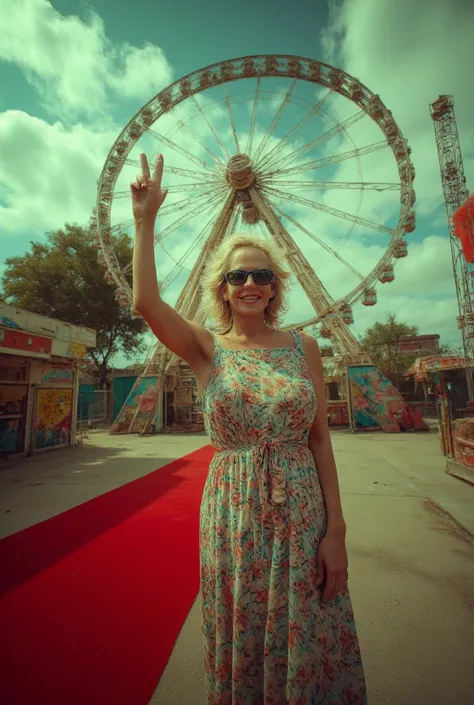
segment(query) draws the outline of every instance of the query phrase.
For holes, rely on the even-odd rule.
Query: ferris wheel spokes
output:
[[[188,183],[171,185],[167,187],[168,192],[172,193],[176,193],[192,191],[203,191],[204,187],[208,189],[207,194],[210,188],[215,190],[218,186],[215,181],[202,181],[204,182]],[[104,192],[103,196],[111,200],[119,200],[125,198],[130,198],[130,192],[125,190],[124,191]]]
[[[273,169],[278,168],[278,165],[283,163],[288,164],[294,161],[302,154],[312,147],[321,146],[332,139],[335,136],[357,122],[361,119],[366,116],[366,112],[362,110],[354,114],[322,134],[312,139],[304,145],[298,148],[289,154],[280,157],[277,161],[271,160],[267,165],[266,169]]]
[[[190,208],[196,208],[204,200],[209,203],[211,198],[217,200],[221,197],[228,191],[228,187],[223,186],[209,190],[192,197],[192,200],[188,197],[175,202],[164,205],[160,210],[160,218],[171,214],[172,213]],[[122,230],[132,227],[134,224],[134,219],[129,219],[116,224],[111,229],[111,233],[116,234]],[[129,191],[113,192],[113,199],[120,198],[129,197]],[[169,187],[169,190],[177,190],[176,187]],[[192,217],[193,211],[191,211],[190,217]]]
[[[161,291],[164,292],[174,281],[182,270],[185,269],[184,263],[191,254],[198,244],[201,244],[212,221],[212,217],[207,221],[206,225],[191,244],[190,246],[177,262],[168,252],[163,248],[175,263],[173,267],[163,281],[160,286]]]
[[[196,108],[202,117],[209,129],[212,134],[219,145],[226,159],[229,159],[231,155],[229,153],[225,146],[220,139],[201,107],[193,94],[190,97]],[[220,159],[218,163],[224,166]]]
[[[236,153],[240,153],[240,148],[233,116],[231,104],[225,83],[222,83],[224,94],[224,99],[229,115],[229,119],[236,149]]]
[[[246,154],[251,157],[252,148],[256,122],[257,112],[259,99],[259,95],[261,80],[261,76],[257,76],[257,83],[255,91],[255,95],[253,103],[252,114],[249,133],[246,148]]]
[[[214,221],[214,212],[215,204],[213,204],[200,215],[206,215],[211,214],[201,231],[193,241],[188,249],[178,261],[174,258],[162,243],[162,238],[159,243],[162,249],[175,264],[173,268],[169,273],[167,278],[173,274],[173,280],[176,278],[181,270],[185,270],[191,272],[192,270],[185,266],[184,263],[198,244],[204,240],[206,234]],[[167,285],[169,285],[169,281]]]
[[[201,166],[208,171],[215,173],[216,169],[224,169],[222,162],[217,162],[212,166],[195,155],[189,152],[171,140],[150,127],[147,127],[146,132],[156,139],[159,143],[161,147],[163,144],[175,151],[199,166]]]
[[[200,177],[205,180],[205,179],[209,178],[209,175],[203,172],[196,172],[198,171],[184,169],[180,167],[170,166],[164,165],[164,174],[171,174],[193,178]]]
[[[291,216],[282,209],[269,198],[269,202],[273,209],[289,221],[296,227],[318,244],[321,248],[325,250],[335,257],[339,261],[360,280],[363,281],[364,276],[361,274],[335,250],[328,245],[320,238],[319,238],[308,230]]]
[[[290,100],[292,94],[297,82],[294,78],[283,98],[279,108],[270,126],[261,141],[253,158],[254,162],[257,163],[259,157],[271,136],[277,127],[280,121],[286,107]]]
[[[216,190],[212,191],[207,191],[197,196],[193,196],[192,202],[189,197],[180,200],[170,204],[166,204],[160,208],[160,217],[166,216],[174,212],[179,211],[197,204],[199,202],[203,199],[207,197],[217,196]],[[222,188],[222,193],[224,193],[226,189]]]
[[[169,166],[165,164],[163,169],[164,173],[172,173],[176,175],[188,177],[193,178],[197,177],[201,177],[204,179],[209,179],[209,174],[192,170],[184,169],[180,167]],[[141,164],[140,160],[128,158],[124,160],[124,165],[131,166],[141,170]]]
[[[287,141],[294,136],[297,131],[306,124],[310,117],[316,115],[332,93],[329,90],[320,100],[316,105],[311,107],[310,109],[292,129],[282,138],[278,142],[267,154],[263,155],[260,161],[256,163],[256,167],[260,170],[268,170],[269,166],[273,160],[272,156],[275,152],[279,152]]]
[[[201,191],[205,188],[209,188],[214,189],[218,188],[218,184],[214,181],[207,181],[205,182],[185,183],[172,185],[168,186],[167,189],[169,193],[177,193],[200,190]]]
[[[135,220],[132,218],[124,221],[122,221],[116,224],[111,228],[110,229],[110,233],[114,236],[121,233],[121,232],[125,231],[131,227],[135,224]]]
[[[333,312],[336,320],[333,329],[333,333],[342,351],[349,352],[354,345],[358,345],[357,340],[346,326],[338,325],[339,317],[337,310],[337,304],[332,298],[322,282],[301,251],[296,245],[284,226],[275,214],[271,204],[263,194],[259,194],[255,188],[251,188],[252,198],[256,201],[269,229],[276,241],[287,252],[287,262],[308,298],[314,309],[318,321],[324,311]]]
[[[381,233],[387,234],[393,237],[396,231],[385,226],[373,222],[366,219],[326,205],[312,201],[308,199],[284,192],[266,185],[263,190],[267,193],[271,194],[285,200],[292,201],[299,204],[308,206],[314,209],[363,226]]]
[[[378,151],[383,149],[387,149],[388,143],[384,140],[359,149],[359,148],[338,154],[317,159],[286,169],[278,169],[266,172],[262,178],[266,179],[270,179],[277,175],[291,175],[307,171],[311,171],[347,160]]]
[[[224,163],[220,157],[219,157],[198,137],[195,134],[188,125],[181,120],[176,120],[176,126],[189,134],[197,144],[199,144],[202,149],[208,153],[215,162],[224,167]]]
[[[192,218],[205,212],[207,207],[211,209],[216,206],[221,199],[221,197],[229,193],[230,189],[223,187],[221,191],[213,194],[202,204],[193,208],[187,213],[177,220],[155,235],[155,240],[158,242],[177,230],[179,228],[187,223]]]
[[[326,181],[312,181],[284,180],[276,179],[267,181],[262,179],[263,186],[269,185],[280,186],[286,189],[304,189],[327,190],[334,189],[363,190],[373,190],[377,191],[396,190],[400,190],[400,184],[387,182],[348,182]]]

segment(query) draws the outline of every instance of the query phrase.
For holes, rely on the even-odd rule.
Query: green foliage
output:
[[[360,342],[364,350],[369,353],[373,361],[378,367],[388,378],[393,380],[396,376],[405,372],[415,360],[417,355],[403,354],[399,352],[399,347],[400,339],[405,336],[412,336],[418,334],[418,327],[398,322],[393,314],[387,316],[386,323],[377,322],[367,330]]]
[[[463,357],[464,353],[463,353],[461,345],[457,347],[450,344],[441,344],[439,348],[439,355],[446,357]]]
[[[94,362],[101,387],[106,387],[109,366],[112,356],[120,351],[127,354],[140,352],[143,348],[142,336],[147,327],[142,319],[136,317],[127,309],[121,307],[115,299],[115,286],[106,282],[104,278],[104,270],[97,261],[97,251],[94,247],[94,233],[92,229],[66,224],[64,228],[48,234],[45,243],[31,242],[31,251],[20,257],[10,257],[5,261],[6,268],[2,277],[2,291],[0,295],[5,302],[35,313],[51,317],[76,325],[92,328],[97,331],[97,347],[88,353],[88,358]],[[132,258],[131,239],[123,234],[116,237],[114,247],[120,266],[124,267],[130,263]]]

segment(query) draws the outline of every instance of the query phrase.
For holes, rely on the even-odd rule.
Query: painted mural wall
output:
[[[133,420],[133,426],[134,432],[140,433],[149,421],[154,416],[157,406],[158,396],[157,379],[155,375],[154,377],[138,378],[135,383],[115,422],[113,431],[116,433],[127,433]]]
[[[37,391],[37,397],[34,433],[34,449],[40,449],[49,447],[69,444],[71,431],[73,389],[49,387],[51,388],[39,388]]]
[[[31,383],[39,385],[56,385],[73,386],[75,372],[71,367],[67,366],[69,363],[62,365],[51,366],[50,364],[43,364],[36,361],[32,364],[31,375]]]
[[[386,432],[396,432],[412,430],[429,430],[419,412],[408,404],[392,383],[373,365],[362,365],[348,367],[351,412],[354,430],[382,430]]]

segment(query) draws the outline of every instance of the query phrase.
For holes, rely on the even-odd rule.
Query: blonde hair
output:
[[[203,296],[202,305],[207,315],[213,322],[217,330],[222,333],[228,332],[232,326],[232,312],[230,304],[223,298],[224,277],[229,269],[231,257],[236,250],[247,247],[259,249],[268,257],[270,266],[275,275],[273,284],[274,290],[274,295],[265,310],[265,322],[270,326],[276,328],[280,321],[282,315],[286,310],[285,297],[288,291],[290,272],[283,267],[284,253],[269,239],[247,233],[238,233],[226,237],[211,256],[206,264],[201,284]]]

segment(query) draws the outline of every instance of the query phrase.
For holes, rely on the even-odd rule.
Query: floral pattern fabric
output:
[[[318,545],[325,533],[327,520],[323,497],[308,439],[317,406],[315,393],[300,336],[292,332],[295,347],[245,350],[226,350],[216,337],[210,380],[202,398],[206,428],[216,452],[211,463],[202,498],[200,526],[202,622],[204,642],[207,700],[209,705],[364,705],[366,701],[364,674],[348,586],[328,604],[322,601],[322,589],[316,587]]]

